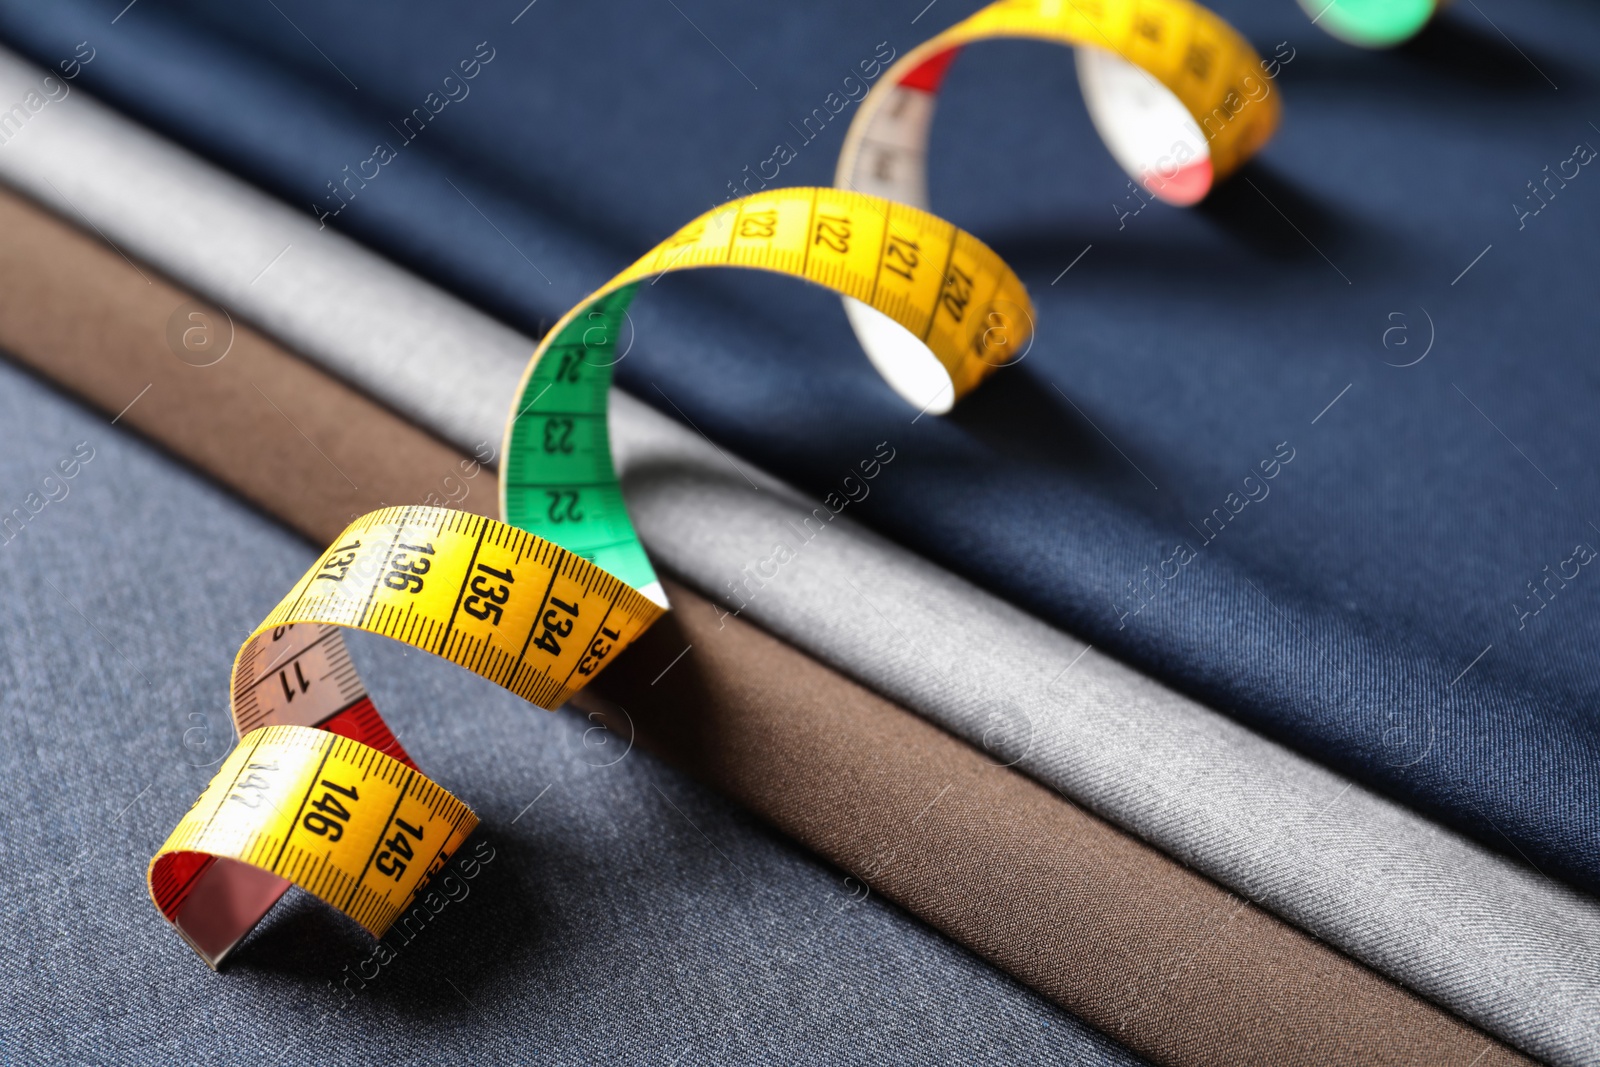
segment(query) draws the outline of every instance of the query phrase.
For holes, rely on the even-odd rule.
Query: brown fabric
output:
[[[498,510],[493,477],[465,478],[461,455],[236,320],[231,348],[219,362],[201,368],[178,358],[169,339],[169,320],[177,319],[176,331],[204,328],[186,317],[195,300],[147,267],[137,269],[114,251],[0,186],[0,345],[17,361],[66,386],[113,416],[125,409],[117,424],[136,429],[318,543],[330,542],[354,517],[387,504],[420,503],[429,493],[466,498],[453,506],[492,515]],[[212,314],[218,336],[226,333],[226,318]]]
[[[1016,773],[737,619],[719,622],[709,601],[673,585],[675,611],[605,672],[584,699],[641,742],[721,789],[847,873],[847,889],[882,894],[1156,1063],[1173,1065],[1504,1064],[1530,1061]],[[464,480],[470,461],[240,324],[230,354],[214,367],[189,367],[168,348],[167,320],[189,297],[52,216],[0,190],[0,348],[112,414],[151,385],[121,419],[305,534],[325,543],[356,513],[384,503],[413,502],[468,486],[463,508],[491,514],[497,501],[492,473]]]
[[[674,609],[578,698],[625,730],[630,719],[641,740],[757,812],[876,892],[895,902],[1153,1061],[1168,1064],[1526,1064],[1520,1055],[1020,775],[751,626],[720,613],[702,597],[668,582]]]

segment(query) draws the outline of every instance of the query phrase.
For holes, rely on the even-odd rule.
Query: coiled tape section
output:
[[[628,305],[642,281],[671,271],[722,266],[767,270],[805,279],[874,307],[899,333],[893,343],[916,346],[966,392],[1027,343],[1032,317],[1026,293],[1012,271],[980,241],[919,209],[837,189],[782,189],[731,202],[682,228],[563,317],[534,351],[509,413],[500,483],[505,523],[440,507],[387,508],[360,518],[317,560],[239,650],[233,673],[233,716],[242,741],[149,864],[149,890],[158,907],[202,957],[216,967],[294,883],[381,936],[477,824],[468,807],[422,774],[385,725],[359,679],[341,635],[344,628],[374,632],[448,659],[545,708],[559,707],[667,609],[665,596],[627,515],[611,459],[606,417],[612,370]],[[1000,329],[982,311],[989,306],[1016,307],[1027,327]]]
[[[1153,195],[1176,205],[1192,205],[1260,148],[1276,128],[1281,106],[1257,53],[1225,21],[1189,0],[999,0],[913,49],[891,67],[862,102],[848,132],[836,172],[835,185],[927,209],[926,153],[937,97],[949,65],[967,44],[1000,38],[1034,38],[1074,47],[1080,83],[1092,121],[1118,164]],[[846,297],[844,306],[854,329],[881,372],[912,402],[935,413],[948,410],[964,391],[915,349],[882,340],[893,332],[870,304]],[[992,308],[992,325],[1012,329],[1018,308]]]

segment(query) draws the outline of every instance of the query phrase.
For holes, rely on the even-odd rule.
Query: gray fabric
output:
[[[752,600],[744,616],[1008,761],[1231,888],[1517,1046],[1559,1064],[1600,1063],[1600,904],[1483,849],[1184,698],[854,525],[838,517]],[[0,177],[57,204],[52,182],[117,243],[221,302],[462,447],[498,440],[513,386],[532,344],[295,212],[248,189],[78,94],[39,116],[0,153]],[[740,469],[769,488],[753,493],[726,454],[618,392],[611,418],[635,521],[658,559],[715,596],[765,558],[809,509],[747,465]],[[0,58],[0,92],[19,92],[32,74],[18,60]],[[294,248],[252,285],[250,277],[287,244]]]
[[[928,928],[808,857],[719,797],[573,714],[547,714],[447,662],[374,638],[351,642],[375,701],[428,773],[476,807],[484,822],[459,855],[493,855],[469,877],[439,881],[452,900],[409,941],[392,932],[393,960],[371,964],[372,938],[297,889],[217,976],[184,945],[146,896],[145,865],[233,741],[226,703],[229,665],[239,641],[315,557],[315,549],[0,361],[0,501],[19,505],[80,441],[94,454],[0,553],[0,803],[6,829],[0,835],[0,1063],[667,1063],[1138,1064],[1138,1059]],[[347,974],[376,975],[347,994]]]
[[[1559,1063],[1600,1063],[1600,907],[1593,899],[1512,863],[1243,728],[852,523],[847,514],[802,526],[820,507],[745,466],[758,492],[708,443],[630,397],[613,398],[615,444],[630,510],[655,559],[707,591],[742,584],[743,617],[809,649],[819,658],[1064,793],[1256,902],[1534,1055]],[[764,585],[747,577],[772,571],[780,543],[795,553]]]
[[[427,285],[331,229],[321,229],[309,213],[296,211],[129,121],[66,82],[66,98],[47,104],[0,148],[0,179],[80,225],[87,223],[123,252],[153,263],[174,280],[256,323],[290,347],[356,383],[469,452],[486,440],[498,446],[507,404],[533,342],[439,290]],[[20,100],[41,86],[44,72],[0,47],[0,101]],[[334,316],[286,314],[285,310],[325,307],[330,299],[339,306]],[[440,380],[439,359],[447,359],[453,373]]]

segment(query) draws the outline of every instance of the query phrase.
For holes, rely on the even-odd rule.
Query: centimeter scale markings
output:
[[[360,742],[327,731],[280,725],[256,730],[235,751],[170,836],[162,854],[205,854],[234,860],[296,884],[343,911],[375,934],[381,934],[410,900],[418,886],[443,863],[477,823],[470,809],[411,767]]]
[[[286,627],[274,632],[271,640],[248,642],[236,668],[234,706],[236,723],[242,735],[271,722],[314,725],[362,700],[367,695],[337,626]]]
[[[477,823],[468,807],[421,774],[372,706],[344,645],[341,628],[365,629],[438,654],[546,708],[562,704],[667,609],[666,598],[625,510],[611,457],[606,417],[612,372],[639,287],[671,271],[712,267],[761,269],[798,277],[840,293],[867,354],[892,385],[916,405],[930,367],[951,404],[1024,349],[1033,331],[1032,304],[1016,275],[984,243],[924,211],[926,137],[944,68],[964,44],[992,37],[1032,36],[1079,47],[1081,82],[1097,126],[1121,164],[1158,196],[1191,203],[1269,137],[1278,117],[1277,97],[1252,92],[1260,61],[1231,27],[1188,0],[1001,0],[904,56],[862,104],[848,135],[835,189],[773,189],[724,204],[683,227],[565,315],[534,352],[509,411],[500,482],[503,523],[438,507],[386,508],[356,520],[293,587],[239,651],[231,687],[240,743],[149,865],[151,897],[194,949],[216,967],[294,882],[381,936]]]
[[[148,886],[159,909],[206,962],[217,967],[293,882],[381,937],[478,823],[471,809],[421,773],[372,706],[345,645],[341,627],[368,630],[436,653],[544,707],[562,704],[667,609],[664,594],[626,512],[609,450],[608,391],[630,305],[641,284],[670,271],[709,267],[750,267],[799,277],[840,293],[858,337],[885,379],[915,405],[928,376],[905,372],[907,358],[934,360],[949,405],[1026,348],[1035,324],[1026,291],[1008,266],[980,241],[927,213],[926,150],[937,94],[949,64],[967,43],[1022,36],[1073,46],[1089,113],[1112,155],[1153,197],[1192,205],[1260,148],[1276,128],[1281,109],[1267,65],[1229,25],[1191,0],[998,0],[903,56],[859,105],[836,170],[837,189],[775,189],[730,202],[683,227],[564,316],[533,353],[508,416],[500,482],[503,523],[435,507],[388,508],[357,519],[295,585],[239,651],[232,678],[233,713],[241,741],[151,861]],[[1331,31],[1361,43],[1390,44],[1420,27],[1434,8],[1433,0],[1339,0]]]
[[[364,629],[440,655],[545,708],[561,705],[667,609],[664,595],[626,513],[611,457],[606,419],[612,370],[639,284],[668,271],[728,265],[787,273],[856,297],[890,318],[966,391],[1003,362],[1032,327],[997,323],[989,305],[1028,309],[1026,292],[1009,268],[981,242],[920,210],[837,189],[784,189],[729,203],[683,228],[563,318],[534,353],[510,414],[500,482],[506,523],[437,507],[389,507],[357,519],[291,588],[238,652],[232,682],[234,716],[242,741],[151,863],[150,886],[158,906],[202,957],[216,967],[293,882],[381,935],[477,822],[467,807],[421,774],[372,706],[345,648],[342,629]]]
[[[441,508],[388,508],[357,519],[262,623],[254,642],[266,641],[277,627],[306,622],[332,624],[380,634],[438,654],[544,707],[558,706],[662,611],[627,584],[555,543],[491,519]],[[241,671],[235,675],[236,690],[258,686],[258,680]]]
[[[380,935],[477,823],[469,809],[421,774],[378,716],[350,661],[339,627],[369,630],[444,656],[543,706],[556,707],[663,610],[617,579],[553,543],[493,520],[440,508],[408,507],[377,511],[355,521],[292,588],[240,650],[234,672],[235,715],[244,739],[152,862],[150,881],[155,902],[204,958],[216,966],[293,882]]]
[[[571,311],[545,336],[519,387],[503,450],[502,513],[512,524],[558,542],[664,604],[659,584],[623,506],[610,454],[606,425],[607,397],[628,308],[641,283],[672,271],[714,267],[759,269],[803,278],[866,304],[898,324],[945,369],[960,396],[1003,363],[1032,329],[1031,308],[1024,287],[1002,260],[977,239],[920,209],[845,190],[788,188],[759,193],[718,207],[687,224]]]
[[[836,184],[926,208],[926,146],[936,99],[947,67],[965,45],[998,38],[1032,38],[1076,48],[1080,83],[1093,121],[1117,162],[1152,195],[1179,205],[1193,204],[1258,150],[1276,128],[1281,109],[1267,69],[1249,43],[1221,18],[1190,0],[998,0],[902,56],[861,104],[847,134],[836,173]]]

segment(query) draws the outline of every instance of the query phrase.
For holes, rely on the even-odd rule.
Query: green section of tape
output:
[[[1355,45],[1372,48],[1391,47],[1411,38],[1426,24],[1437,6],[1433,0],[1314,0],[1300,0],[1301,7],[1315,19],[1319,26],[1335,37]]]
[[[517,401],[500,476],[503,483],[506,522],[544,538],[592,562],[639,590],[656,581],[656,576],[626,512],[611,456],[607,423],[608,397],[615,364],[633,343],[632,327],[626,313],[637,287],[634,283],[598,299],[573,318],[545,349]]]

